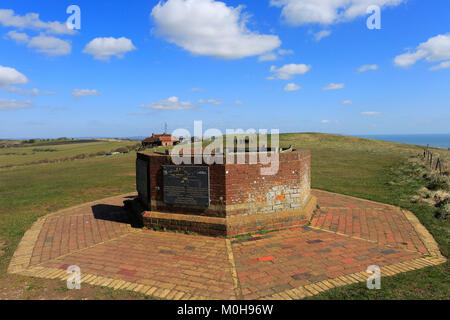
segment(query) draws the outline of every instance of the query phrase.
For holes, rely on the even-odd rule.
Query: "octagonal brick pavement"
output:
[[[388,276],[445,262],[434,240],[413,214],[392,206],[322,191],[313,190],[320,207],[313,217],[309,226],[298,227],[262,234],[228,239],[169,232],[159,232],[133,228],[123,207],[123,201],[135,195],[131,194],[101,200],[60,211],[39,219],[25,235],[12,259],[8,272],[30,276],[66,280],[69,275],[66,270],[71,265],[79,266],[82,273],[82,282],[117,289],[132,290],[156,297],[170,299],[296,299],[316,294],[334,287],[365,281],[370,275],[365,272],[369,265],[381,266],[382,276]]]

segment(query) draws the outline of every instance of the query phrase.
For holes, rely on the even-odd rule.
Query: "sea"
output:
[[[450,147],[450,134],[408,134],[404,135],[356,135],[357,137],[373,139],[394,142],[402,143],[412,145],[416,145],[425,146],[429,145],[431,147],[449,149]]]

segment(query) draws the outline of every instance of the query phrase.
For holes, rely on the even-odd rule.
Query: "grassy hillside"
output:
[[[317,188],[401,206],[415,213],[440,244],[442,253],[449,256],[449,243],[450,221],[434,217],[434,208],[423,204],[410,202],[418,189],[426,185],[426,181],[414,175],[414,169],[407,160],[411,157],[415,157],[424,152],[421,147],[343,136],[319,134],[284,134],[280,136],[282,146],[293,144],[297,148],[310,149],[312,154],[312,186]],[[17,245],[24,233],[38,217],[62,208],[109,196],[116,195],[135,190],[135,152],[111,157],[99,157],[58,163],[21,166],[0,169],[0,243],[5,242],[4,255],[0,257],[0,289],[7,278],[5,274],[8,263]],[[318,298],[448,298],[450,278],[448,264],[399,275],[383,282],[382,290],[369,292],[365,287],[356,285],[333,290],[323,294]],[[62,146],[50,146],[61,151],[51,152],[84,153],[112,149],[117,146],[103,142],[91,144]],[[18,155],[3,156],[0,161],[20,163]],[[16,283],[48,283],[43,280],[20,278]],[[439,150],[441,154],[450,157],[450,152]],[[22,148],[11,148],[7,151],[21,149]],[[40,154],[29,155],[37,158]]]
[[[85,141],[81,140],[71,141],[59,141],[53,140],[51,141],[38,141],[34,143],[23,143],[16,147],[2,148],[0,150],[0,168],[9,166],[26,165],[46,160],[50,161],[55,160],[66,161],[77,156],[83,156],[93,155],[99,153],[107,153],[118,148],[136,145],[139,142],[131,141]]]

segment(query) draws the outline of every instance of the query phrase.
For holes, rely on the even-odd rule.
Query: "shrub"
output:
[[[442,218],[447,220],[450,219],[450,203],[448,203],[444,205],[441,210],[442,210]]]
[[[71,159],[85,159],[87,155],[85,154],[80,154],[75,156]]]
[[[58,151],[55,149],[51,149],[49,148],[45,149],[45,148],[43,149],[35,148],[31,150],[34,152],[54,152]]]
[[[440,208],[450,207],[448,206],[450,206],[450,197],[447,193],[447,197],[443,199],[439,199],[441,200],[438,202],[436,206]]]
[[[432,196],[432,192],[430,192],[427,188],[423,187],[418,190],[418,192],[419,196],[423,198],[430,198]]]
[[[129,151],[128,147],[121,147],[116,149],[112,152],[128,153]]]
[[[442,176],[434,175],[428,180],[430,180],[428,185],[427,188],[431,190],[449,190],[450,188],[450,186],[447,178]]]

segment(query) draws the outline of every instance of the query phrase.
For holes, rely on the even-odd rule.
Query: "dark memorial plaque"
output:
[[[163,166],[163,180],[164,202],[168,204],[181,204],[199,206],[209,206],[210,202],[209,183],[209,167],[201,166]]]
[[[148,170],[149,166],[148,162],[143,160],[137,159],[136,164],[136,183],[137,189],[139,196],[144,203],[147,208],[149,205],[149,190],[148,183],[149,175]]]

